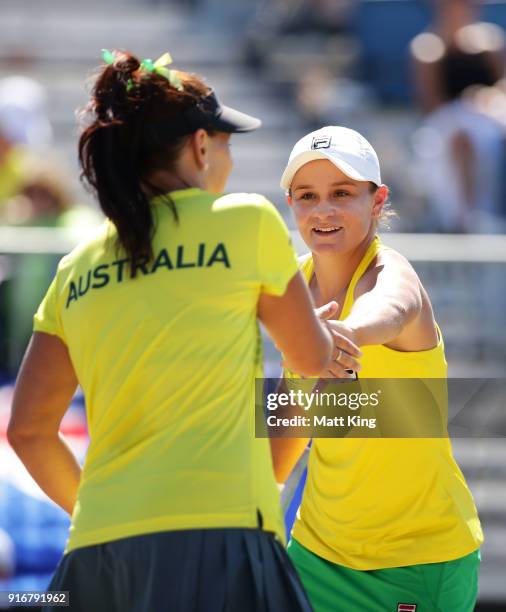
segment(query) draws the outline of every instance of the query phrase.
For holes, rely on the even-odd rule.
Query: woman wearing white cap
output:
[[[307,483],[288,549],[316,612],[357,611],[471,611],[476,600],[480,545],[483,537],[474,502],[455,460],[448,437],[377,439],[357,436],[344,439],[314,438],[310,453]],[[333,359],[319,376],[326,378],[355,376],[345,370],[358,371],[360,379],[377,378],[446,379],[447,371],[442,334],[434,318],[428,295],[411,265],[403,256],[382,244],[376,232],[387,202],[388,188],[382,183],[377,155],[367,140],[353,130],[332,126],[308,134],[295,145],[281,181],[301,234],[311,252],[299,261],[317,308],[335,301],[339,304],[332,326],[336,342]],[[292,438],[272,439],[275,470],[278,481],[284,482],[308,440]],[[343,336],[362,349],[358,357],[344,347]],[[288,370],[284,377],[295,378]]]

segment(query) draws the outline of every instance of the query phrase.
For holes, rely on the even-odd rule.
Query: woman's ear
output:
[[[198,129],[191,137],[191,147],[197,167],[201,170],[205,170],[208,166],[209,144],[209,136],[205,129]]]
[[[285,195],[286,195],[286,199],[289,206],[292,207],[293,205],[293,201],[290,190],[289,192],[288,190]]]
[[[383,184],[378,188],[374,194],[374,201],[372,210],[374,218],[379,218],[382,212],[383,208],[387,201],[389,194],[389,190],[387,186]]]

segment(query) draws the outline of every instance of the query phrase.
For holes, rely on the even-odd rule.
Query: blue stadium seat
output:
[[[483,3],[480,16],[483,21],[494,23],[506,29],[506,0],[491,0]]]

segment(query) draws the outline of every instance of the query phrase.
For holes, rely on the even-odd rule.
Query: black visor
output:
[[[197,127],[205,127],[205,125],[200,125],[199,114],[202,116],[201,120],[209,125],[210,129],[230,133],[236,133],[252,131],[261,126],[261,120],[224,105],[220,103],[213,91],[212,91],[208,96],[203,99],[200,105],[193,107],[187,111],[196,121]]]
[[[196,105],[186,109],[178,119],[177,124],[164,122],[155,127],[159,136],[168,137],[177,137],[193,133],[199,129],[203,129],[228,133],[243,133],[257,129],[261,124],[261,120],[224,105],[219,102],[215,94],[213,91]]]

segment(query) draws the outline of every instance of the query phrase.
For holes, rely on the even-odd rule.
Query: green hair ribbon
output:
[[[159,57],[156,61],[149,59],[144,59],[141,61],[139,70],[159,75],[167,79],[172,86],[180,91],[184,89],[181,81],[174,70],[171,70],[166,67],[173,62],[171,55],[167,52]],[[106,64],[112,65],[115,60],[113,52],[105,49],[102,52],[102,58]],[[127,92],[134,86],[132,79],[129,79],[127,83]]]
[[[106,49],[103,49],[101,55],[103,60],[106,64],[111,65],[114,63],[114,54],[110,51]]]

